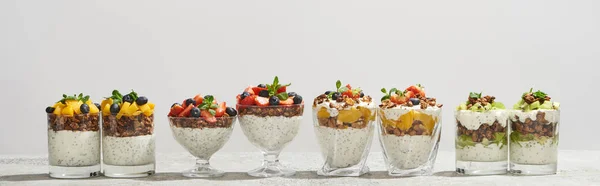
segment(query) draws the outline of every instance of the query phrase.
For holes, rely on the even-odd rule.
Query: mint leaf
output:
[[[547,95],[546,93],[542,92],[539,90],[534,93],[533,94],[534,97],[542,99],[546,97]]]
[[[282,92],[276,95],[281,101],[284,101],[288,99],[288,94],[286,92]]]
[[[384,88],[382,88],[381,91],[382,93],[387,94],[387,90]]]
[[[338,91],[339,92],[345,92],[349,89],[348,88],[344,86],[344,87],[339,88]]]
[[[211,109],[210,108],[209,113],[214,116],[216,113],[216,111]]]
[[[391,95],[391,93],[395,93],[398,94],[397,91],[398,93],[398,89],[396,88],[391,88],[389,92],[389,95]]]
[[[381,100],[382,101],[389,99],[390,99],[390,96],[388,95],[386,95],[382,97]]]
[[[481,92],[479,93],[474,92],[470,92],[469,97],[472,98],[476,98],[474,99],[481,98],[482,93]]]
[[[336,83],[336,89],[339,89],[341,86],[342,85],[340,80],[337,80]]]
[[[273,83],[273,86],[277,86],[279,83],[278,76],[275,76]]]
[[[217,104],[213,104],[209,107],[212,109],[214,109],[218,108],[218,105]]]

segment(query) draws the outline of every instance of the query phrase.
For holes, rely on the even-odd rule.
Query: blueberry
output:
[[[132,96],[128,94],[124,96],[123,97],[123,101],[126,102],[133,103],[133,101],[134,101]]]
[[[90,112],[90,107],[86,104],[82,104],[80,107],[80,109],[81,113],[86,114]]]
[[[173,103],[171,107],[171,108],[177,105],[181,106],[181,104],[179,103]]]
[[[294,96],[293,100],[294,104],[298,104],[302,103],[303,98],[301,97],[303,96],[297,95],[295,96]]]
[[[341,93],[337,92],[336,92],[332,94],[332,100],[337,100],[340,96],[341,98]]]
[[[189,98],[185,100],[185,104],[188,105],[192,105],[190,104],[196,105],[197,104],[195,100],[191,98]]]
[[[360,98],[363,98],[365,96],[363,92],[361,90],[360,94]]]
[[[410,98],[409,100],[411,101],[413,105],[419,105],[420,103],[420,99],[416,98]]]
[[[269,91],[267,90],[261,90],[258,95],[261,97],[267,97],[268,99],[269,95]]]
[[[215,98],[211,95],[208,95],[204,96],[204,99],[206,99],[210,97],[211,97]]]
[[[200,109],[196,107],[195,107],[191,109],[190,112],[191,117],[195,117],[196,118],[200,117]]]
[[[120,108],[119,104],[115,103],[113,103],[110,108],[110,112],[113,114],[117,114],[120,110]]]
[[[226,109],[226,113],[230,116],[235,116],[237,115],[237,111],[233,108],[231,107],[227,107]]]
[[[46,113],[53,113],[55,110],[55,108],[51,107],[47,107],[46,109]]]
[[[148,100],[146,97],[142,96],[140,96],[136,101],[137,105],[140,106],[145,104],[149,101]]]
[[[97,108],[101,109],[101,105],[98,103],[94,103],[94,104]]]
[[[240,95],[240,99],[242,100],[247,97],[250,96],[250,93],[245,91]]]
[[[280,99],[276,96],[271,96],[269,99],[269,104],[272,105],[279,105]]]
[[[293,92],[288,92],[288,97],[294,97],[298,94],[297,93]]]
[[[326,91],[324,94],[329,95],[331,92],[335,92],[333,91]]]
[[[260,84],[256,87],[265,88],[266,88],[266,85],[264,84]]]

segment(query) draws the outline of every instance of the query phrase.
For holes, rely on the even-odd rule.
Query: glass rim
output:
[[[188,117],[168,116],[168,118],[169,120],[174,119],[191,120],[205,120],[204,118],[200,117]],[[215,117],[215,118],[220,119],[224,119],[233,118],[233,119],[237,118],[237,114],[236,116],[226,116],[228,117],[223,116],[219,117]]]
[[[236,102],[236,107],[254,108],[280,108],[293,107],[297,107],[304,106],[304,103],[288,105],[270,105],[266,106],[252,105],[245,105],[237,103]]]

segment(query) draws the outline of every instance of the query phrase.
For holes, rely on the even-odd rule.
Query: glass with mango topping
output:
[[[455,140],[456,160],[456,171],[461,174],[470,175],[483,175],[506,174],[508,166],[508,150],[507,137],[508,115],[510,113],[506,111],[504,106],[501,102],[497,102],[495,96],[484,96],[480,93],[471,92],[467,101],[458,106],[455,112],[456,124],[456,136]]]
[[[393,88],[389,91],[384,88],[381,91],[385,94],[381,99],[382,103],[380,107],[378,115],[379,119],[379,137],[384,154],[386,164],[389,176],[408,176],[431,175],[436,157],[440,140],[442,104],[438,104],[435,98],[426,97],[424,88],[420,85],[413,85],[403,91],[399,89]]]
[[[366,164],[367,155],[368,156],[375,127],[373,123],[376,113],[376,106],[372,101],[371,96],[365,96],[360,88],[353,88],[349,85],[343,86],[338,79],[335,91],[328,91],[315,98],[313,105],[313,112],[314,128],[321,150],[322,156],[325,161],[321,169],[317,171],[317,175],[332,176],[359,176],[370,171]]]
[[[52,106],[46,108],[48,128],[48,150],[49,172],[50,177],[57,178],[84,178],[100,176],[101,167],[100,162],[100,151],[99,108],[86,96],[80,94],[71,96],[63,95],[63,98]]]
[[[520,101],[513,106],[514,111],[509,115],[509,122],[511,131],[509,144],[510,148],[510,172],[514,174],[525,175],[541,175],[556,174],[557,169],[558,137],[558,130],[560,119],[559,103],[551,101],[550,96],[539,90],[535,92],[531,88],[530,91],[523,94]]]
[[[102,152],[104,166],[103,171],[104,175],[110,177],[143,177],[151,175],[155,173],[155,151],[154,118],[154,105],[145,96],[140,96],[132,90],[129,94],[123,95],[115,89],[110,96],[101,103],[103,119],[102,131]]]

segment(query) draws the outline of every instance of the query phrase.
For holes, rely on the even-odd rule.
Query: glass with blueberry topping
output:
[[[264,160],[261,166],[248,172],[249,176],[260,177],[270,177],[289,176],[294,175],[296,171],[285,167],[279,162],[279,155],[283,148],[293,140],[298,133],[304,108],[301,96],[293,92],[287,92],[287,88],[290,84],[285,85],[279,84],[278,77],[275,77],[273,84],[262,84],[246,88],[243,93],[237,96],[239,116],[238,117],[242,130],[250,142],[255,146],[260,149],[264,156]]]
[[[57,178],[85,178],[99,176],[101,171],[100,158],[100,149],[99,110],[97,106],[89,100],[89,96],[84,96],[82,94],[71,96],[63,95],[63,98],[52,106],[46,108],[48,128],[48,150],[49,172],[50,177]]]
[[[134,91],[123,96],[119,91],[114,90],[111,97],[107,98],[101,103],[103,118],[103,123],[102,127],[103,131],[102,139],[103,159],[104,166],[103,171],[104,175],[110,177],[144,177],[155,173],[155,150],[154,119],[154,104],[148,101],[146,97],[140,96]]]
[[[227,107],[225,102],[218,103],[212,95],[202,96],[199,94],[192,98],[185,99],[181,104],[177,103],[173,104],[168,115],[171,129],[174,139],[196,158],[196,163],[194,168],[183,172],[183,176],[190,177],[219,177],[224,175],[223,171],[213,168],[209,163],[211,156],[216,152],[222,148],[229,139],[233,130],[233,126],[236,120],[237,111],[233,108]]]

